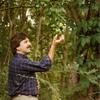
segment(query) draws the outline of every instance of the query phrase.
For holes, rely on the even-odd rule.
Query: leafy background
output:
[[[40,87],[40,91],[39,100],[95,100],[100,100],[100,0],[0,0],[0,100],[10,100],[10,99],[9,95],[8,97],[7,86],[8,66],[12,56],[11,52],[10,47],[9,41],[11,37],[15,32],[19,32],[23,31],[27,33],[30,37],[33,46],[32,50],[33,52],[28,56],[33,60],[40,60],[40,59],[43,55],[47,54],[51,44],[51,42],[55,34],[64,34],[65,36],[65,42],[63,45],[59,45],[57,49],[56,48],[55,59],[52,68],[49,72],[45,73],[37,73],[37,77],[39,81]]]

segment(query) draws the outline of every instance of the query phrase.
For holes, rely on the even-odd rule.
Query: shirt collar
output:
[[[27,55],[19,53],[16,53],[15,57],[16,56],[23,57],[23,58],[27,58]]]

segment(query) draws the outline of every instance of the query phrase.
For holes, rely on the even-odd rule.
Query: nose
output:
[[[28,44],[31,48],[32,45],[31,42],[28,42]]]

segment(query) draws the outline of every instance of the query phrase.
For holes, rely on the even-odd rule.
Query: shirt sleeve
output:
[[[43,72],[48,71],[51,67],[52,63],[51,60],[47,54],[46,57],[45,55],[41,61],[32,61],[28,59],[25,59],[22,61],[20,66],[21,70],[31,71],[36,72]]]

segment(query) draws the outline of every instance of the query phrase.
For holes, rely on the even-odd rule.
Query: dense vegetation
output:
[[[34,60],[40,60],[40,59],[43,55],[47,54],[50,47],[51,41],[55,34],[64,34],[65,36],[65,42],[63,45],[59,45],[56,51],[55,58],[52,68],[49,72],[45,73],[38,73],[37,76],[40,86],[40,91],[39,100],[100,100],[100,0],[0,0],[0,100],[9,100],[9,98],[7,92],[7,83],[8,67],[10,60],[12,56],[9,44],[9,41],[12,35],[17,31],[23,31],[29,34],[30,38],[32,42],[33,48],[32,47],[33,52],[29,55],[30,58]]]

